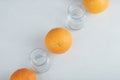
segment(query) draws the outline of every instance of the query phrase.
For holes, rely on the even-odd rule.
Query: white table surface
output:
[[[85,26],[82,30],[74,32],[72,32],[73,38],[73,44],[70,50],[65,54],[57,56],[54,56],[53,63],[53,64],[49,71],[43,74],[41,74],[37,75],[38,79],[39,80],[120,80],[120,0],[111,0],[111,2],[109,8],[104,12],[100,14],[96,15],[92,15],[88,16],[88,20],[85,25]],[[0,80],[9,80],[9,76],[16,70],[20,68],[24,68],[25,67],[30,68],[30,63],[28,58],[30,54],[30,51],[36,48],[44,47],[44,43],[43,39],[46,33],[51,29],[55,27],[62,26],[64,27],[65,25],[66,18],[67,14],[66,12],[68,4],[69,4],[70,0],[0,0]]]

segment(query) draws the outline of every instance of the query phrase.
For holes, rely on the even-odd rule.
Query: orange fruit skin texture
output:
[[[110,1],[108,0],[82,0],[82,2],[87,11],[92,13],[95,14],[103,12],[108,6]]]
[[[72,37],[71,33],[67,30],[63,28],[59,27],[57,28],[55,28],[49,31],[46,36],[45,39],[45,44],[48,50],[55,54],[62,54],[68,50],[71,46],[72,42]]]
[[[11,75],[10,80],[37,80],[35,73],[28,69],[24,68],[23,68],[21,69],[20,69],[16,71]]]

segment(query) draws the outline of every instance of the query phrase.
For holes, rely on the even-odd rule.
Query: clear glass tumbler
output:
[[[86,19],[86,11],[83,6],[81,2],[81,0],[73,0],[69,6],[68,9],[68,13],[67,24],[67,28],[71,30],[79,30],[84,27],[84,26]]]
[[[38,49],[40,48],[33,50],[31,53],[30,57],[33,71],[37,73],[43,73],[49,70],[50,66],[50,59],[49,59],[47,51],[46,51],[42,49]]]

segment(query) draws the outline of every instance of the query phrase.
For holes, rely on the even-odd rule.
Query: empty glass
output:
[[[50,60],[48,56],[47,51],[46,51],[42,49],[36,49],[31,52],[31,56],[30,57],[33,70],[37,73],[42,73],[48,71],[50,67]]]
[[[83,6],[81,2],[81,0],[73,0],[69,6],[68,9],[68,15],[67,24],[67,28],[71,30],[79,30],[84,27],[84,24],[86,20],[86,11]]]

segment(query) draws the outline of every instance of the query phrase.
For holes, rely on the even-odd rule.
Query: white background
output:
[[[52,66],[48,72],[43,74],[37,74],[38,80],[120,80],[120,0],[111,0],[111,2],[109,8],[104,12],[100,14],[96,15],[92,15],[88,16],[88,20],[85,25],[85,26],[82,30],[74,32],[72,32],[73,38],[73,44],[71,48],[66,54],[55,56],[54,57]],[[68,5],[71,2],[68,0],[0,0],[0,80],[9,80],[9,76],[17,69],[25,67],[30,68],[30,64],[29,59],[30,51],[36,48],[44,47],[44,37],[47,32],[51,29],[55,27],[61,26],[64,27],[65,25],[67,13],[66,13]]]

